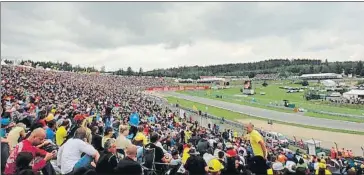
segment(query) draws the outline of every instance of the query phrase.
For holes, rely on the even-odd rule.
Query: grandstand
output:
[[[253,78],[256,80],[275,80],[279,79],[279,74],[258,74]]]

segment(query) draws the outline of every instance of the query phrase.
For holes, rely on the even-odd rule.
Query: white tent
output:
[[[342,79],[342,75],[334,73],[321,73],[319,74],[304,74],[299,77],[302,79]]]
[[[323,80],[321,83],[326,87],[336,87],[337,85],[337,83],[335,81],[331,80]]]
[[[5,60],[1,60],[1,65],[8,65],[3,61]]]
[[[343,97],[348,99],[352,99],[355,98],[353,99],[362,98],[364,99],[364,90],[354,89],[352,90],[351,90],[348,92],[343,93]]]

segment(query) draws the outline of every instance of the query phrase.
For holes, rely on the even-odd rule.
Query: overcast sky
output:
[[[98,68],[105,66],[107,70],[114,70],[130,66],[136,70],[141,66],[145,70],[187,65],[204,65],[258,61],[270,58],[315,58],[332,61],[343,60],[364,60],[364,3],[358,2],[280,2],[132,2],[1,2],[1,56],[16,56],[26,59],[41,60],[64,61],[85,66],[94,66]]]

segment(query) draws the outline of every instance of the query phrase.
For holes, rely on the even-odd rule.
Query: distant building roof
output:
[[[344,93],[344,95],[364,95],[364,90],[354,89],[352,90],[351,90],[347,92]]]
[[[317,76],[315,77],[322,76],[342,76],[340,74],[332,73],[320,73],[318,74],[304,74],[300,76],[303,77],[314,77]]]
[[[216,76],[200,76],[200,79],[205,79],[216,78]]]
[[[225,81],[225,78],[218,78],[214,77],[212,78],[205,78],[197,80],[198,81],[200,82],[205,81]]]
[[[321,82],[324,86],[329,87],[336,87],[337,85],[337,83],[332,80],[324,80]]]
[[[318,74],[304,74],[299,77],[306,79],[312,78],[315,79],[319,78],[320,79],[335,78],[342,78],[342,75],[341,74],[331,73],[322,73]]]

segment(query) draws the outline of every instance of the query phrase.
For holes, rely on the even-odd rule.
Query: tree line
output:
[[[162,76],[184,78],[191,78],[196,79],[202,76],[248,76],[251,78],[258,74],[278,74],[282,77],[299,76],[303,74],[324,73],[336,73],[340,74],[344,72],[346,75],[351,74],[359,76],[364,76],[364,70],[362,61],[348,61],[338,62],[340,61],[332,62],[324,61],[313,59],[271,59],[263,61],[247,63],[228,64],[205,66],[187,66],[177,67],[165,69],[156,69],[145,73],[146,75],[157,76]]]
[[[48,68],[65,71],[84,72],[94,72],[111,73],[115,75],[138,76],[152,76],[163,77],[190,78],[197,79],[201,76],[248,76],[251,78],[258,74],[278,74],[282,77],[299,76],[303,74],[320,73],[336,73],[340,74],[343,73],[347,75],[351,74],[359,76],[364,76],[363,61],[358,61],[328,62],[326,58],[324,62],[317,59],[271,59],[263,61],[246,63],[227,64],[204,66],[186,66],[163,69],[157,69],[150,71],[144,72],[141,67],[138,72],[129,67],[125,70],[120,68],[116,71],[106,72],[104,67],[99,70],[93,67],[82,67],[79,65],[74,66],[67,62],[59,63],[61,62],[53,62],[49,61],[45,62],[41,61],[33,61],[29,60],[21,61],[20,64],[23,65],[27,62],[31,63],[33,67],[40,66],[44,68]],[[14,63],[10,60],[4,60],[5,63],[10,64]]]

